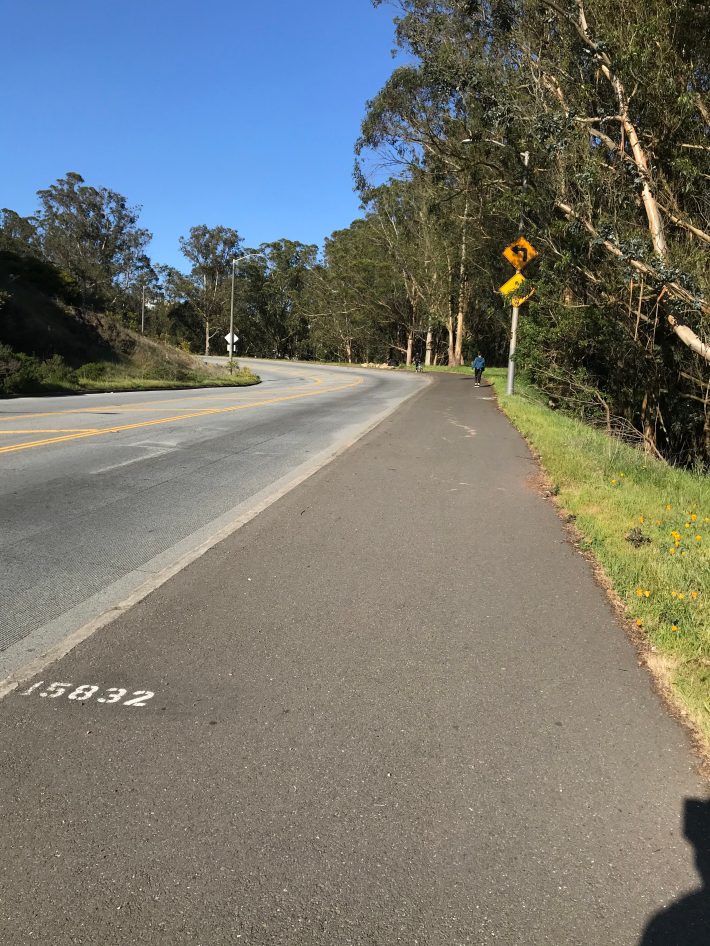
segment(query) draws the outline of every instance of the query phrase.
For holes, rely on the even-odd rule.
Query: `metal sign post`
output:
[[[235,353],[236,344],[240,338],[231,330],[227,335],[224,336],[228,347],[229,365],[230,375],[233,371],[233,357]]]
[[[506,392],[509,396],[514,393],[515,355],[520,306],[535,293],[535,288],[525,287],[526,281],[521,271],[528,263],[538,255],[537,250],[522,236],[503,251],[503,255],[516,269],[515,275],[500,287],[499,291],[506,299],[510,298],[512,303],[512,318]]]
[[[514,391],[514,385],[515,363],[514,358],[517,339],[517,333],[519,313],[519,306],[513,304],[512,311],[512,319],[507,378],[506,395],[512,395]]]

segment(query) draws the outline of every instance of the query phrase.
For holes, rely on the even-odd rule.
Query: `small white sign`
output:
[[[228,344],[234,344],[239,340],[239,336],[234,333],[228,333],[224,337]]]

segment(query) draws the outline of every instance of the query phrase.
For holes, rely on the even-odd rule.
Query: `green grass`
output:
[[[76,368],[71,367],[58,355],[43,361],[33,356],[16,352],[0,344],[0,396],[8,396],[154,390],[159,389],[189,389],[207,387],[240,386],[257,383],[259,379],[248,369],[238,369],[231,376],[226,369],[202,366],[199,361],[181,353],[170,354],[172,359],[159,352],[151,356],[120,362],[91,362]]]
[[[525,385],[516,384],[516,396],[505,396],[505,369],[491,369],[485,376],[493,381],[501,407],[539,455],[563,510],[575,517],[575,524],[582,536],[582,546],[594,554],[612,584],[627,613],[650,647],[650,663],[666,678],[679,705],[690,715],[710,747],[710,480],[707,476],[668,466],[592,428],[552,410]],[[637,547],[626,537],[637,536],[641,543]]]
[[[438,365],[427,366],[423,368],[424,373],[451,373],[472,375],[473,373],[470,364],[458,366]],[[415,367],[402,365],[399,369],[409,371],[415,371]]]
[[[244,386],[258,383],[259,378],[248,369],[236,370],[232,375],[220,373],[202,373],[198,371],[182,373],[176,378],[151,378],[150,373],[146,376],[127,374],[118,371],[100,379],[82,378],[80,368],[78,372],[80,387],[71,389],[86,392],[107,392],[176,389],[194,389],[208,387],[221,387]]]

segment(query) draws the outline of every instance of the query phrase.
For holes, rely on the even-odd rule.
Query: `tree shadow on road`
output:
[[[687,895],[656,915],[649,923],[638,946],[709,946],[710,942],[710,800],[686,799],[684,806],[684,835],[695,848],[696,866],[703,882],[703,887]]]

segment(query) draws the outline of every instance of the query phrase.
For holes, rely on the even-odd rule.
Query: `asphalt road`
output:
[[[694,869],[694,852],[708,870],[707,805],[691,809],[688,840],[683,837],[683,805],[706,796],[685,732],[667,715],[584,559],[569,545],[553,507],[529,485],[535,466],[523,442],[495,407],[487,388],[475,389],[466,377],[442,375],[347,451],[0,704],[0,940],[5,944],[178,944],[274,946],[484,946],[708,946],[709,897]]]
[[[63,640],[68,633],[120,604],[157,575],[244,514],[300,470],[315,465],[420,386],[421,379],[390,373],[246,360],[263,381],[257,387],[90,395],[55,398],[21,398],[0,403],[0,681],[30,658]]]

